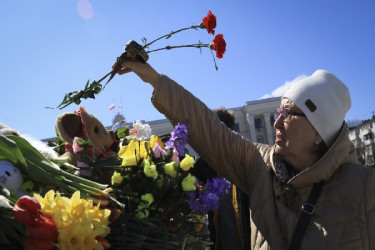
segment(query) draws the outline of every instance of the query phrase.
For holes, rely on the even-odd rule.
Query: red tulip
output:
[[[55,249],[55,247],[53,243],[51,241],[43,239],[38,239],[27,237],[23,242],[23,249],[26,250],[51,250]]]
[[[56,241],[58,236],[58,231],[55,223],[51,216],[50,216],[46,214],[40,214],[40,216],[33,221],[34,222],[26,226],[26,230],[28,234],[29,237],[37,239],[44,239],[50,241]]]
[[[35,218],[39,217],[39,211],[41,207],[40,203],[34,198],[26,195],[19,198],[12,210],[14,218],[18,221],[24,224],[29,224],[33,222]]]

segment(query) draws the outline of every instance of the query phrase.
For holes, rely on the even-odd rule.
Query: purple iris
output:
[[[188,138],[188,130],[187,121],[184,122],[180,123],[179,123],[175,126],[174,130],[171,132],[171,136],[170,138],[165,144],[167,150],[171,148],[175,148],[177,151],[179,155],[179,157],[184,157],[186,152],[186,148],[185,148]]]
[[[207,212],[210,210],[215,210],[219,208],[220,198],[224,195],[226,195],[228,190],[230,186],[229,182],[223,178],[213,178],[212,180],[208,180],[206,184],[203,189],[198,192],[192,191],[188,193],[189,201],[188,201],[190,209],[197,212]]]

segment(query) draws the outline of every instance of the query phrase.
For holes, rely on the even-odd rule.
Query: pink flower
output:
[[[72,148],[74,153],[78,153],[83,151],[84,149],[78,145],[78,140],[81,138],[77,137],[74,137]]]
[[[91,176],[92,172],[91,170],[87,169],[80,169],[80,174],[87,176]],[[77,167],[80,168],[87,168],[90,166],[87,163],[79,161],[77,161]]]
[[[173,151],[173,155],[171,160],[174,162],[179,163],[180,162],[179,157],[179,155],[176,149],[174,147]]]
[[[159,158],[166,155],[166,153],[160,146],[156,141],[155,144],[155,145],[153,149],[154,156],[157,158]]]

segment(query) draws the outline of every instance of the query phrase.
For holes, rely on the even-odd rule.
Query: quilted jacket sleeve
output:
[[[162,75],[160,78],[158,88],[154,90],[152,101],[154,106],[170,120],[174,124],[188,120],[189,139],[189,143],[200,156],[213,168],[219,173],[245,192],[249,194],[254,188],[254,179],[262,180],[262,175],[268,174],[267,173],[264,161],[258,150],[250,141],[243,138],[238,134],[227,128],[219,119],[217,115],[202,102],[182,87],[166,76]]]

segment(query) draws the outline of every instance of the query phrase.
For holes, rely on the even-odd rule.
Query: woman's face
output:
[[[291,166],[297,169],[302,170],[312,165],[319,158],[319,154],[317,152],[317,146],[322,140],[321,138],[314,128],[305,116],[298,116],[290,114],[286,117],[281,114],[276,120],[274,124],[276,130],[275,153]],[[291,113],[296,112],[303,114],[301,110],[290,100],[284,97],[281,102],[280,110],[288,109]]]

